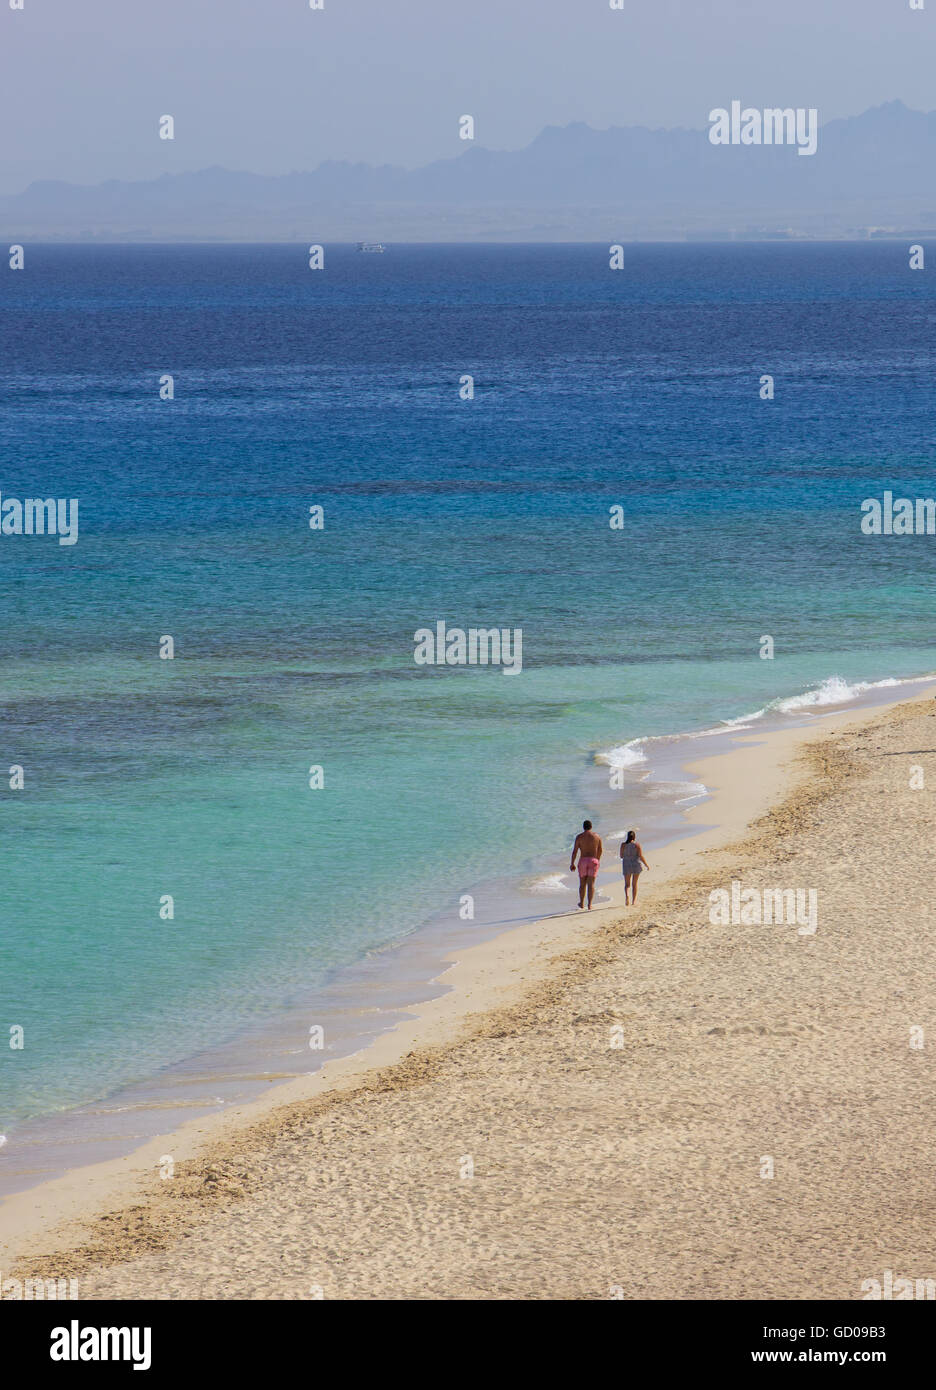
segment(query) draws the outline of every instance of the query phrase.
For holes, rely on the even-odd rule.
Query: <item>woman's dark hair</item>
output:
[[[636,836],[636,832],[634,830],[630,830],[627,834],[626,838],[625,843],[629,843],[635,840]]]

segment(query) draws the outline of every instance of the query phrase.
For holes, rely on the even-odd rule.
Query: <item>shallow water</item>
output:
[[[3,584],[2,761],[25,768],[25,789],[0,795],[4,882],[0,1025],[25,1029],[24,1050],[2,1050],[0,1113],[6,1171],[23,1161],[30,1121],[122,1096],[228,1099],[237,1074],[307,1068],[309,1013],[328,1012],[328,1047],[345,1051],[366,1035],[359,1010],[413,998],[428,962],[375,971],[385,949],[427,923],[470,936],[500,919],[541,914],[552,894],[529,890],[561,870],[570,832],[596,804],[621,832],[633,821],[672,831],[684,775],[663,768],[663,746],[632,741],[713,727],[770,706],[763,719],[797,716],[777,703],[813,689],[835,702],[871,683],[936,669],[931,621],[935,538],[862,536],[859,503],[890,488],[912,497],[933,491],[934,292],[888,244],[835,246],[631,247],[627,272],[609,273],[605,247],[401,247],[375,258],[332,247],[320,279],[292,247],[35,248],[28,273],[0,280],[2,495],[78,497],[80,543],[62,548],[50,537],[0,536]],[[413,633],[436,622],[523,629],[523,670],[415,666]],[[629,759],[617,806],[604,808],[609,769]],[[106,1115],[120,1144],[142,1111]],[[776,400],[759,400],[762,372],[776,375]],[[159,401],[162,373],[175,374],[176,400]],[[325,506],[325,530],[308,530],[309,505]],[[477,899],[473,922],[456,916],[464,893]],[[475,375],[475,399],[458,398],[463,373]],[[165,634],[175,637],[175,660],[157,657]],[[762,635],[774,637],[775,659],[759,659]],[[324,789],[309,789],[311,765],[324,767]],[[609,528],[611,506],[624,506],[623,530]],[[174,897],[174,919],[160,919],[163,895]]]

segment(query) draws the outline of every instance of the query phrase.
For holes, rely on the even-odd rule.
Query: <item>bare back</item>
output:
[[[576,837],[573,848],[573,857],[577,849],[583,858],[601,858],[603,854],[603,846],[600,836],[593,831],[582,831]]]

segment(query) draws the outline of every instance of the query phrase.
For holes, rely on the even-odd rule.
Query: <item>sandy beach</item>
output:
[[[688,814],[702,832],[657,851],[648,843],[637,908],[623,908],[620,884],[611,909],[544,919],[467,950],[444,976],[448,991],[364,1051],[214,1119],[200,1119],[119,1161],[82,1168],[11,1198],[0,1207],[3,1277],[77,1278],[80,1299],[858,1299],[866,1279],[936,1277],[936,1205],[930,1169],[936,951],[928,909],[936,764],[936,716],[930,688],[897,706],[839,713],[762,737],[751,731],[745,748],[693,765],[713,796]],[[713,921],[711,893],[799,890],[816,905],[815,922]]]

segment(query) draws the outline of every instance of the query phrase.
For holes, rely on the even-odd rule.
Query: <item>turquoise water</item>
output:
[[[25,1028],[23,1051],[2,1050],[0,1126],[12,1149],[21,1122],[103,1096],[264,1022],[365,954],[458,910],[459,896],[491,878],[523,874],[563,847],[584,813],[582,772],[632,739],[715,726],[837,678],[852,686],[936,669],[933,538],[863,537],[859,502],[888,488],[910,496],[933,494],[934,290],[888,245],[632,248],[628,272],[609,273],[605,247],[401,247],[375,258],[332,247],[321,279],[292,248],[35,248],[29,275],[4,277],[0,302],[2,495],[78,497],[80,542],[64,548],[48,537],[0,536],[3,595],[0,767],[24,766],[25,789],[0,788],[4,883],[0,1024]],[[523,628],[523,672],[415,666],[413,632],[436,624]],[[777,399],[762,403],[757,386],[763,371],[776,375]],[[173,372],[177,399],[159,401],[159,375]],[[308,507],[325,506],[325,530],[308,530]],[[458,398],[462,373],[475,375],[475,400]],[[158,659],[163,634],[175,637],[175,660]],[[761,635],[774,636],[775,660],[759,659]],[[608,526],[613,504],[625,506],[624,530]],[[324,788],[309,789],[311,765],[324,766]],[[176,902],[172,922],[158,915],[164,894]]]

